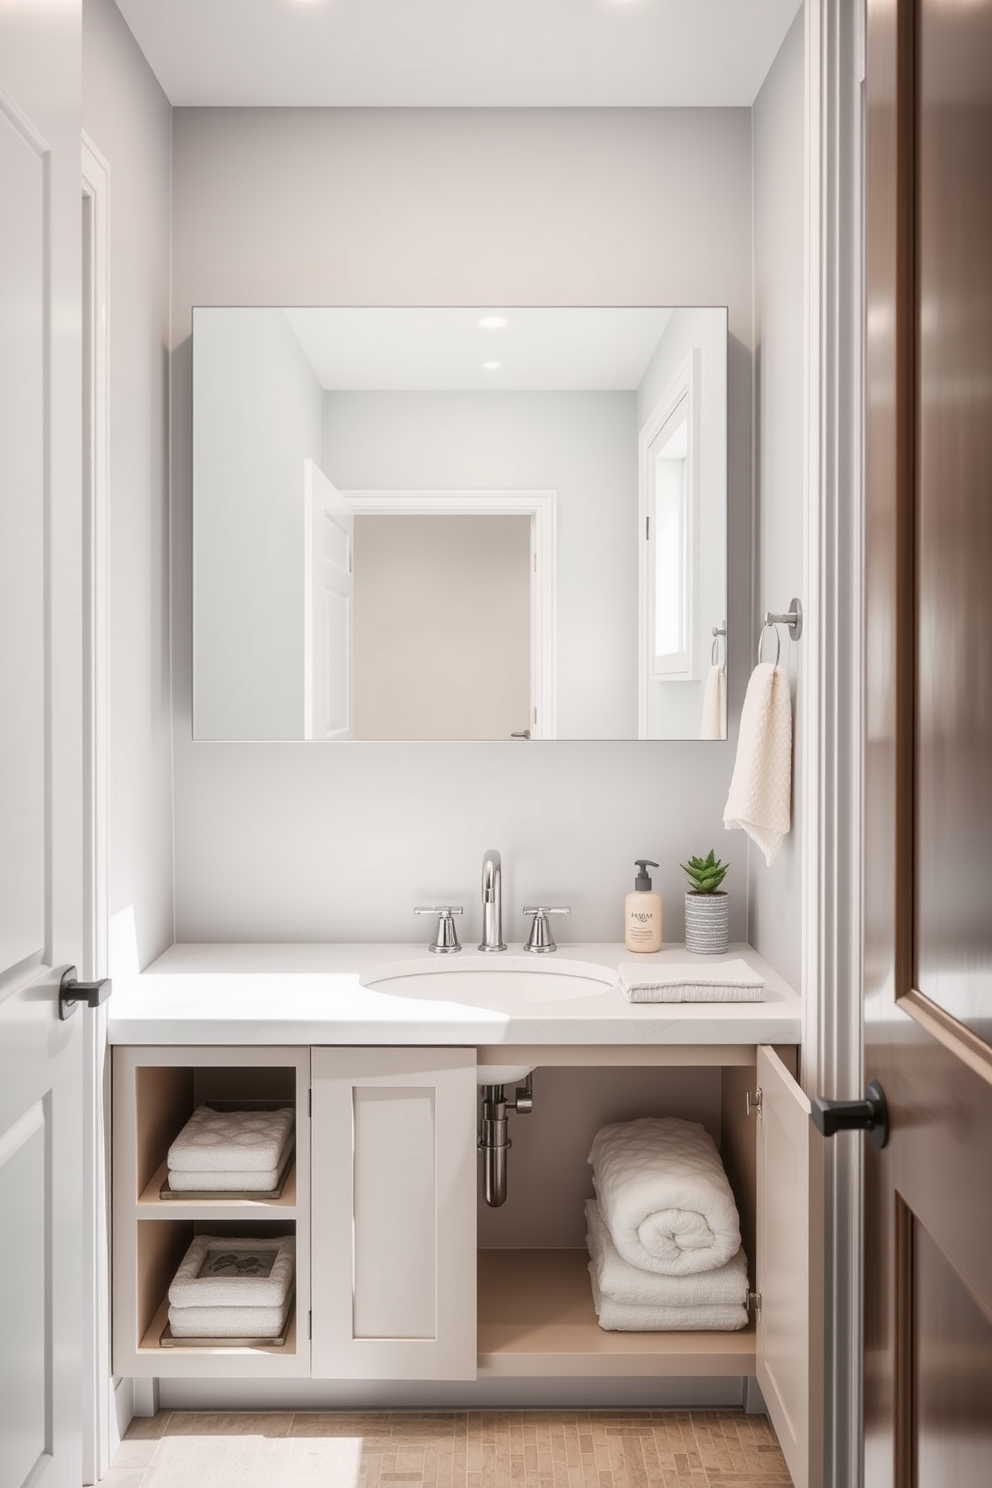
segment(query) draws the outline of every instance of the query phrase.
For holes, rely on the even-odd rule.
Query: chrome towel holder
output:
[[[803,613],[800,598],[794,597],[791,601],[789,610],[785,613],[765,612],[758,642],[758,662],[761,662],[761,647],[766,631],[770,628],[774,629],[776,641],[776,651],[775,666],[779,664],[781,653],[781,640],[778,628],[781,624],[789,627],[793,641],[797,641],[801,638],[803,630]]]

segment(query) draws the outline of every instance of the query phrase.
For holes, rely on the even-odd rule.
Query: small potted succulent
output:
[[[688,951],[698,954],[719,954],[727,951],[729,942],[729,895],[720,888],[729,867],[717,859],[712,849],[706,857],[690,857],[688,862],[680,865],[687,876],[689,886],[685,894],[685,944]]]

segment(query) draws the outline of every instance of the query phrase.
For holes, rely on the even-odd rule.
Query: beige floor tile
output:
[[[101,1488],[141,1488],[146,1475],[146,1469],[142,1467],[118,1467],[114,1465],[101,1481]]]
[[[157,1439],[164,1435],[172,1413],[168,1411],[162,1411],[151,1417],[134,1417],[128,1427],[124,1437],[124,1441],[151,1439]]]
[[[187,1436],[203,1437],[246,1436],[284,1437],[290,1434],[293,1417],[293,1412],[239,1412],[235,1413],[174,1411],[171,1416],[165,1433],[166,1437]]]
[[[159,1437],[132,1437],[128,1434],[121,1443],[114,1457],[112,1465],[114,1469],[128,1468],[133,1469],[146,1469],[153,1460],[159,1446]]]

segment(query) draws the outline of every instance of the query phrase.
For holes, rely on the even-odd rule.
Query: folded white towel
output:
[[[602,1293],[590,1262],[593,1301],[600,1327],[610,1331],[724,1331],[739,1330],[747,1325],[748,1316],[746,1307],[729,1304],[702,1305],[689,1307],[655,1306],[630,1306],[614,1301]]]
[[[702,967],[694,964],[666,962],[649,965],[622,962],[618,969],[620,991],[632,1003],[664,1002],[669,1003],[692,1002],[739,1002],[764,1000],[764,979],[738,958]]]
[[[669,1307],[686,1308],[704,1306],[746,1306],[748,1287],[747,1259],[742,1248],[724,1265],[709,1271],[681,1276],[670,1276],[647,1271],[624,1260],[615,1247],[596,1200],[586,1202],[587,1242],[591,1260],[591,1271],[601,1292],[609,1300],[626,1306]]]
[[[263,1111],[216,1111],[206,1105],[200,1105],[169,1148],[168,1163],[170,1171],[265,1171],[277,1166],[293,1128],[294,1114],[292,1107]]]
[[[294,1266],[294,1241],[292,1237],[266,1238],[234,1238],[201,1235],[195,1238],[186,1253],[169,1289],[169,1303],[176,1308],[228,1307],[283,1308],[291,1294]]]
[[[170,1307],[168,1317],[173,1337],[240,1338],[276,1338],[283,1331],[290,1305],[288,1301],[281,1307],[225,1306],[215,1307]]]
[[[723,666],[713,665],[708,672],[705,683],[701,714],[699,738],[703,740],[726,740],[726,674]]]
[[[743,706],[735,765],[724,813],[726,829],[741,828],[754,840],[764,855],[767,866],[771,866],[791,825],[792,713],[788,680],[781,668],[768,663],[759,663],[752,674]]]
[[[737,1253],[741,1242],[737,1208],[715,1144],[701,1124],[675,1118],[646,1118],[604,1126],[596,1135],[589,1158],[602,1214],[618,1252],[632,1265],[671,1276],[696,1273],[721,1267]]]
[[[189,1172],[170,1170],[169,1185],[173,1192],[228,1191],[234,1193],[250,1193],[269,1192],[275,1188],[282,1168],[281,1163],[279,1167],[255,1172],[243,1171],[233,1172],[229,1171],[215,1172],[205,1171]]]

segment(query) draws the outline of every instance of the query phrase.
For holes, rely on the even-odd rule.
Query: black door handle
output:
[[[886,1146],[889,1135],[889,1122],[887,1104],[883,1089],[878,1081],[872,1080],[867,1087],[865,1100],[844,1101],[813,1097],[811,1104],[811,1118],[822,1135],[828,1137],[842,1130],[863,1130],[868,1132],[872,1142],[879,1150]]]
[[[105,978],[90,983],[77,981],[75,966],[69,966],[61,978],[59,994],[59,1018],[64,1021],[75,1014],[77,1004],[84,1003],[91,1008],[95,1008],[109,999],[112,989],[111,979]]]

